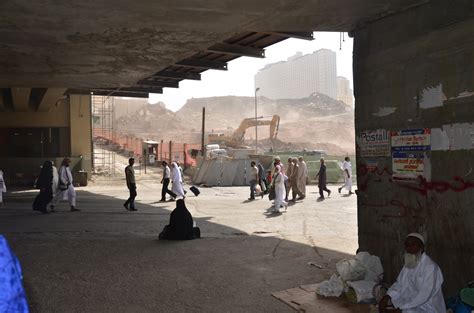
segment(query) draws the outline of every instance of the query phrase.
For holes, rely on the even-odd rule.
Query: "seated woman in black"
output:
[[[193,227],[193,219],[190,213],[186,208],[185,203],[183,199],[179,199],[176,203],[176,208],[172,212],[170,217],[170,221],[169,225],[166,225],[162,232],[159,235],[159,239],[176,240],[188,240],[198,238],[200,238],[200,229],[197,227]]]

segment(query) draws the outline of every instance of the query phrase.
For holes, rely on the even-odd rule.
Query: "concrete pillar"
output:
[[[29,101],[31,92],[31,88],[11,88],[12,97],[14,110],[18,112],[27,112],[29,109]]]
[[[38,106],[37,111],[44,112],[46,112],[50,110],[63,95],[66,90],[66,88],[48,88],[42,98]]]
[[[91,123],[91,99],[90,95],[70,95],[69,99],[70,103],[70,125],[71,147],[71,157],[77,157],[82,156],[82,169],[90,173],[92,168],[92,164]]]
[[[408,233],[415,231],[423,233],[427,238],[426,252],[441,266],[445,280],[444,288],[445,294],[452,295],[474,278],[474,209],[474,148],[473,144],[474,122],[474,13],[471,1],[464,0],[453,3],[446,1],[434,1],[398,14],[379,19],[354,31],[354,61],[355,119],[357,142],[358,213],[360,248],[381,256],[383,263],[387,282],[393,282],[402,266],[403,241]],[[420,128],[428,132],[422,135],[426,149],[412,155],[424,156],[413,179],[400,180],[408,176],[397,162],[409,161],[410,153],[396,154],[396,149],[409,150],[410,144],[400,142],[400,133],[393,133],[394,137],[388,140],[383,138],[384,131],[395,132]],[[420,150],[422,145],[411,144],[415,149]],[[410,172],[415,169],[406,167]],[[366,135],[381,135],[372,137]]]

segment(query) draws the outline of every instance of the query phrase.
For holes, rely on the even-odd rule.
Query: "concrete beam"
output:
[[[29,109],[29,101],[31,92],[31,88],[22,88],[14,87],[16,88],[11,88],[12,97],[13,101],[13,105],[14,111],[21,112],[27,112]]]
[[[159,81],[144,79],[145,80],[141,80],[136,84],[141,85],[152,86],[159,87],[178,88],[179,88],[179,82],[175,81],[166,81],[168,82],[163,81]]]
[[[201,76],[200,73],[186,72],[163,71],[162,71],[161,71],[157,73],[151,76],[151,77],[164,78],[186,79],[191,80],[201,80]]]
[[[208,52],[221,53],[230,55],[243,56],[251,57],[264,58],[265,56],[265,51],[264,49],[247,46],[245,46],[234,44],[222,43],[218,43],[205,50]]]
[[[307,40],[312,40],[314,39],[313,34],[313,32],[258,32],[272,35],[277,35],[288,38],[293,38]]]
[[[49,111],[52,106],[56,104],[56,103],[62,96],[66,90],[66,88],[48,88],[42,99],[38,106],[37,111],[44,112],[45,112]]]
[[[203,69],[223,70],[227,70],[227,63],[218,61],[214,61],[197,59],[193,59],[189,58],[191,59],[185,59],[180,61],[176,63],[176,65],[185,67],[189,67]]]

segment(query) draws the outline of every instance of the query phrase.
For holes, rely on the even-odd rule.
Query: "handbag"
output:
[[[269,189],[269,191],[268,196],[270,201],[275,199],[276,197],[275,189],[274,185],[271,185]]]

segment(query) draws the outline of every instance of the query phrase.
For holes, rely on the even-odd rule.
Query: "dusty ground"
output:
[[[138,212],[128,212],[121,206],[127,194],[122,177],[111,181],[102,177],[87,187],[78,188],[78,207],[83,211],[76,213],[68,212],[66,202],[59,207],[60,212],[46,215],[37,214],[31,211],[31,204],[36,191],[16,192],[5,195],[5,206],[0,209],[0,233],[5,234],[22,263],[26,288],[32,312],[292,312],[292,309],[271,296],[272,292],[321,281],[328,278],[335,270],[335,262],[355,253],[357,246],[356,196],[344,196],[337,194],[336,186],[330,186],[334,195],[322,202],[317,202],[316,186],[310,186],[308,198],[288,208],[288,212],[277,215],[269,214],[270,202],[266,199],[247,202],[248,189],[243,187],[202,188],[200,197],[188,196],[187,205],[202,232],[203,239],[183,242],[157,241],[158,232],[167,224],[174,203],[158,203],[161,188],[158,175],[142,173],[138,181]],[[323,269],[307,266],[310,261],[321,264]]]

